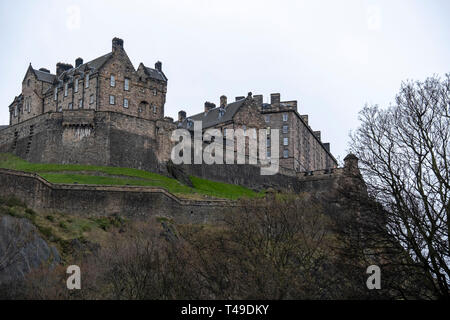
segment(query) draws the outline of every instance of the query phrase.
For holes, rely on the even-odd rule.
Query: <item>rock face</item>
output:
[[[0,284],[8,283],[22,278],[33,269],[45,265],[49,267],[54,266],[60,262],[61,258],[56,248],[48,245],[44,239],[39,234],[35,226],[30,221],[9,216],[0,216]]]

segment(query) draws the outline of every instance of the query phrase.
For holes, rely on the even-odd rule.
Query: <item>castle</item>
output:
[[[56,64],[56,75],[44,68],[37,70],[29,66],[22,83],[22,93],[9,105],[10,125],[0,129],[0,152],[10,152],[32,162],[68,163],[130,167],[165,173],[173,143],[170,139],[172,130],[182,127],[190,129],[193,121],[202,121],[203,129],[216,128],[222,131],[229,128],[263,128],[280,130],[280,166],[291,176],[318,170],[331,170],[337,167],[337,162],[330,151],[330,144],[321,142],[321,131],[313,131],[308,124],[308,116],[298,114],[297,101],[280,101],[280,94],[272,94],[270,103],[263,103],[263,96],[249,93],[247,97],[236,97],[236,101],[228,103],[226,96],[221,96],[219,108],[209,101],[205,103],[204,112],[188,117],[185,111],[180,111],[176,121],[164,115],[168,79],[162,69],[162,63],[158,61],[152,69],[140,63],[136,70],[125,52],[123,39],[113,38],[111,52],[86,63],[80,58],[76,59],[75,66],[64,63]],[[224,176],[215,178],[231,182],[229,177]],[[191,173],[202,175],[202,171],[192,169]],[[272,156],[269,143],[266,156]]]

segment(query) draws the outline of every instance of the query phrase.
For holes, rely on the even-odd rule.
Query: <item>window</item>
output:
[[[58,109],[59,112],[62,112],[62,106],[59,106]]]
[[[271,156],[271,151],[269,150],[267,150],[267,158],[270,158]]]
[[[271,144],[271,140],[270,137],[267,137],[267,146],[268,148]]]
[[[90,101],[89,99],[91,105],[92,104],[94,103],[94,96],[92,93],[90,96]]]
[[[285,125],[283,127],[283,133],[286,133],[284,134],[288,133],[288,127],[289,126]]]
[[[246,125],[243,125],[242,128],[245,134],[247,127],[246,129]]]
[[[153,95],[156,96],[157,94],[157,90],[155,89],[153,89]]]
[[[109,101],[110,105],[114,105],[115,103],[115,96],[111,95],[109,97]]]
[[[290,157],[289,156],[289,150],[288,149],[284,149],[283,153],[283,157],[286,158]]]
[[[283,115],[283,120],[284,122],[288,121],[288,115],[289,114],[285,113]]]
[[[268,123],[270,122],[270,115],[266,115],[265,118],[265,122]]]
[[[65,83],[64,90],[64,97],[67,97],[68,93],[68,83]]]
[[[124,98],[124,100],[123,104],[124,108],[128,108],[129,107],[129,103],[128,99]]]
[[[283,138],[283,145],[286,146],[288,145],[288,138]]]
[[[156,105],[153,105],[153,113],[156,114],[157,113],[157,109]]]
[[[56,102],[58,97],[57,94],[57,88],[55,88],[54,93],[54,99]]]
[[[18,108],[19,107],[15,106],[14,111],[14,117],[17,117],[18,115]]]
[[[89,88],[90,77],[89,74],[87,74],[85,80],[85,88]]]
[[[70,110],[74,109],[73,108],[73,104],[71,103],[69,103],[68,108]]]
[[[127,78],[125,78],[124,85],[124,89],[125,91],[129,91],[129,79]]]
[[[82,109],[83,107],[83,99],[79,99],[79,108]]]
[[[74,92],[78,92],[79,79],[77,79],[79,78],[75,79],[74,86]]]
[[[115,87],[115,79],[114,75],[111,75],[110,80],[110,85],[111,87]]]
[[[29,78],[27,81],[27,85],[29,88],[31,81]]]
[[[31,97],[28,97],[27,102],[27,110],[29,114],[31,111]]]

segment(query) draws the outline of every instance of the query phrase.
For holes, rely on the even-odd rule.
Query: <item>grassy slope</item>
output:
[[[263,193],[257,193],[245,187],[229,184],[216,182],[196,177],[191,177],[194,188],[189,187],[172,178],[142,170],[127,168],[95,166],[67,164],[40,164],[30,163],[22,159],[10,154],[0,153],[0,168],[4,168],[37,173],[50,182],[55,183],[68,183],[110,185],[160,186],[179,196],[192,198],[209,196],[210,197],[230,199],[238,199],[244,197],[257,197],[263,195]]]

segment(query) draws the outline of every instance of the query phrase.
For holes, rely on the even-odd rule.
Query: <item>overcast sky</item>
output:
[[[423,79],[434,74],[443,75],[449,71],[450,43],[450,1],[414,0],[377,1],[373,0],[288,1],[208,0],[121,1],[101,0],[79,1],[16,1],[0,1],[0,69],[2,73],[0,89],[0,124],[9,124],[8,106],[21,89],[21,83],[29,63],[35,68],[46,67],[54,74],[56,62],[74,63],[75,58],[80,57],[87,61],[111,51],[111,39],[116,36],[124,39],[125,48],[136,69],[140,62],[152,67],[157,60],[163,61],[163,70],[169,79],[166,109],[166,115],[176,118],[179,110],[186,110],[188,115],[201,112],[206,100],[218,104],[220,95],[225,94],[230,101],[251,91],[255,94],[263,94],[266,102],[271,93],[279,92],[282,100],[299,100],[298,109],[301,114],[309,114],[310,124],[314,130],[321,130],[323,142],[331,142],[331,152],[342,160],[346,153],[349,131],[358,127],[357,113],[366,103],[387,106],[393,99],[402,81],[408,79]]]

